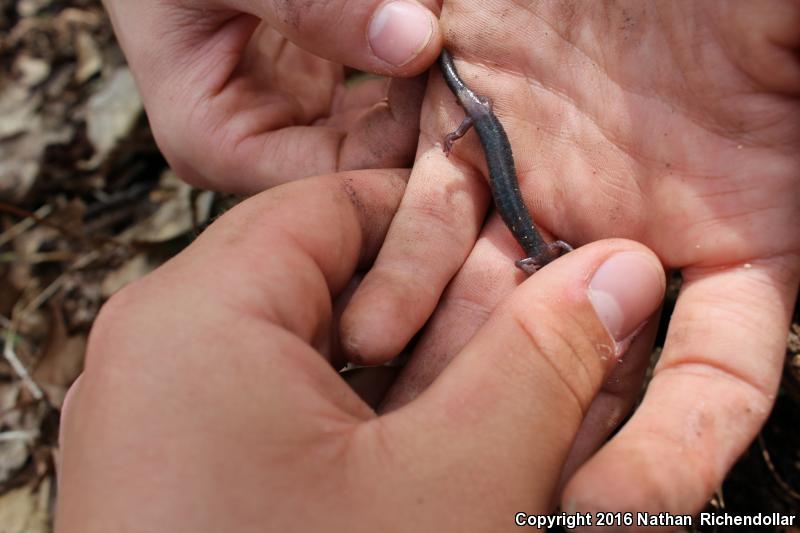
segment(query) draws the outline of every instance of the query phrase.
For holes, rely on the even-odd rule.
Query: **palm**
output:
[[[468,30],[479,26],[467,17],[444,17],[455,29],[454,53],[479,67],[461,66],[462,73],[476,91],[490,95],[514,147],[523,195],[541,224],[560,238],[579,244],[609,236],[629,237],[651,246],[670,267],[725,265],[800,249],[800,235],[790,229],[800,210],[797,194],[800,178],[798,159],[788,148],[800,142],[800,102],[769,92],[779,80],[760,79],[733,62],[725,43],[713,37],[726,31],[705,10],[695,9],[689,13],[641,7],[606,9],[590,3],[582,13],[568,13],[566,3],[526,6],[524,15],[514,15],[526,25],[518,27],[495,13],[487,13],[480,41]],[[470,163],[482,164],[476,150],[471,150]]]

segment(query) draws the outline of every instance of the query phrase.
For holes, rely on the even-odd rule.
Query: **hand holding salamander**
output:
[[[475,94],[461,79],[455,67],[452,57],[447,50],[443,49],[439,59],[439,66],[446,82],[466,112],[466,117],[456,130],[445,137],[443,147],[445,154],[449,155],[454,141],[465,135],[470,128],[474,126],[483,147],[489,172],[489,180],[495,205],[502,219],[529,257],[514,262],[519,268],[529,275],[561,255],[572,250],[571,245],[559,240],[548,244],[539,233],[521,196],[511,146],[504,128],[492,110],[491,102],[487,97]]]

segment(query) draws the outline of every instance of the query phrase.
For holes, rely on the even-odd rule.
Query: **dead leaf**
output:
[[[41,103],[41,96],[37,93],[31,94],[27,87],[19,84],[11,84],[6,86],[0,95],[0,114],[3,118],[0,122],[0,140],[8,138],[30,130],[33,124],[38,118],[35,112]]]
[[[122,235],[121,239],[125,242],[133,241],[147,243],[157,243],[164,242],[185,234],[193,230],[195,223],[203,223],[208,219],[213,201],[213,193],[209,191],[201,192],[197,200],[197,212],[193,214],[194,207],[191,200],[192,187],[180,180],[171,170],[167,170],[162,175],[159,187],[151,196],[156,196],[161,202],[156,211],[149,217],[143,220]]]
[[[14,70],[18,77],[18,80],[21,85],[30,89],[40,84],[47,79],[51,72],[50,63],[42,59],[33,57],[23,52],[17,58],[14,64]]]
[[[95,168],[105,159],[121,138],[128,134],[143,110],[142,103],[138,93],[132,73],[127,67],[120,67],[104,85],[101,90],[93,95],[89,100],[86,111],[87,135],[95,150],[95,155],[81,166],[87,169]]]
[[[88,32],[82,31],[78,33],[76,41],[77,67],[74,77],[76,82],[80,83],[84,83],[91,78],[100,72],[103,62],[100,51],[93,37]]]

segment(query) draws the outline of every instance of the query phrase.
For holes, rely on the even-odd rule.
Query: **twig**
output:
[[[25,255],[20,255],[14,252],[0,253],[0,263],[23,263],[31,265],[44,263],[65,262],[73,260],[76,257],[74,252],[63,250],[57,250],[49,252],[36,252]]]
[[[118,241],[111,237],[87,235],[88,227],[83,235],[64,226],[54,223],[35,213],[4,202],[0,202],[0,212],[5,212],[20,217],[24,217],[25,220],[30,219],[35,223],[52,228],[56,230],[65,237],[79,241],[102,245],[107,244],[111,244],[117,247],[126,248],[130,247],[126,244]]]
[[[16,224],[0,235],[0,247],[12,241],[49,215],[52,211],[52,206],[48,205],[44,205],[29,216]]]
[[[98,251],[92,251],[80,257],[70,266],[70,271],[61,274],[49,285],[43,290],[18,313],[14,312],[14,318],[19,320],[31,313],[35,311],[57,292],[65,282],[71,270],[83,268],[99,257]]]
[[[35,430],[11,430],[13,431],[0,432],[0,442],[11,442],[23,440],[26,441],[32,441],[36,440],[39,436],[39,431]]]
[[[784,491],[793,499],[800,502],[800,494],[793,489],[779,474],[771,459],[770,455],[768,451],[762,434],[759,432],[758,439],[764,461],[773,478]]]
[[[30,393],[36,400],[40,400],[44,398],[43,391],[32,378],[25,367],[17,356],[14,350],[14,345],[16,334],[13,327],[6,330],[3,354],[5,358]]]

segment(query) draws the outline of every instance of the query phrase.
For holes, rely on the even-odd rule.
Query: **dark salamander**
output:
[[[455,67],[452,57],[447,50],[443,49],[439,59],[440,68],[446,82],[466,112],[466,117],[457,130],[447,135],[444,140],[443,149],[449,155],[454,141],[466,134],[470,127],[474,127],[480,139],[484,151],[488,169],[491,189],[496,208],[505,223],[528,256],[514,263],[529,275],[564,253],[573,250],[568,244],[562,241],[556,241],[549,244],[541,237],[521,196],[512,150],[506,133],[501,123],[493,112],[490,100],[483,96],[475,94],[461,79]]]

